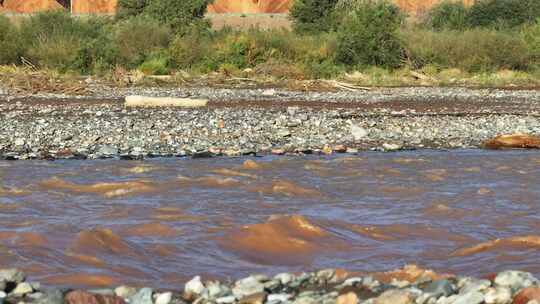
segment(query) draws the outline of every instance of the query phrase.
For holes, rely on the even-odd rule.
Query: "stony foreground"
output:
[[[403,270],[412,270],[415,274],[415,278],[403,279],[403,274],[394,273],[396,277],[391,278],[389,284],[370,276],[352,276],[344,272],[329,269],[316,272],[299,274],[283,273],[271,277],[263,275],[253,275],[234,282],[203,281],[198,276],[186,283],[182,291],[159,291],[148,288],[138,288],[122,286],[112,289],[77,290],[44,288],[38,283],[26,282],[25,274],[15,269],[0,270],[0,303],[83,304],[159,304],[204,303],[283,304],[287,303],[302,304],[319,303],[354,304],[358,303],[383,304],[533,304],[540,303],[540,281],[530,273],[518,271],[506,271],[495,274],[488,279],[478,279],[470,277],[439,276],[430,271],[421,271],[414,267],[406,266]]]
[[[49,95],[0,95],[0,157],[7,159],[50,158],[102,158],[107,157],[136,158],[170,156],[198,156],[263,154],[355,152],[359,150],[393,150],[423,148],[479,148],[485,140],[501,134],[525,133],[534,135],[540,134],[540,90],[514,90],[447,88],[413,88],[375,89],[370,91],[310,93],[270,89],[221,89],[199,88],[167,89],[130,88],[111,90],[103,89],[88,96],[80,97]],[[207,107],[195,109],[165,108],[125,108],[122,97],[129,94],[205,98],[210,101]]]

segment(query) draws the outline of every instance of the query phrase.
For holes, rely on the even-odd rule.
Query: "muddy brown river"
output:
[[[356,156],[183,159],[158,159],[141,162],[116,160],[76,161],[40,161],[0,162],[0,267],[18,267],[31,275],[31,279],[50,285],[65,286],[111,286],[123,283],[180,289],[182,283],[197,274],[208,278],[236,278],[253,273],[271,274],[286,271],[303,271],[330,267],[363,272],[382,271],[413,264],[443,272],[483,276],[503,269],[522,269],[540,275],[540,185],[540,152],[461,150],[462,151],[421,151],[390,153],[365,152]]]

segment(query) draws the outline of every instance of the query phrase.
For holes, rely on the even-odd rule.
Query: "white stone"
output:
[[[278,302],[282,302],[284,303],[288,301],[292,296],[293,295],[287,294],[271,294],[267,296],[267,302],[274,302],[272,301]]]
[[[33,289],[30,283],[24,282],[17,284],[16,288],[12,291],[11,292],[12,295],[21,296],[32,292],[33,290]]]
[[[185,284],[184,291],[185,293],[199,295],[203,293],[205,289],[205,287],[201,280],[200,276],[195,276],[194,278]]]
[[[274,276],[274,279],[278,280],[282,283],[280,284],[286,285],[294,280],[294,275],[293,275],[289,273],[281,273]]]
[[[223,297],[216,299],[216,303],[219,304],[230,304],[235,302],[236,300],[237,299],[233,296],[227,296]]]
[[[120,286],[116,288],[115,288],[114,292],[116,296],[126,299],[134,295],[137,291],[135,288],[127,286]]]
[[[154,303],[157,304],[168,304],[171,302],[172,298],[172,293],[170,292],[166,292],[164,293],[158,294]]]
[[[495,288],[489,288],[487,291],[484,296],[486,304],[508,304],[512,302],[512,294],[510,289],[505,287],[499,287]]]

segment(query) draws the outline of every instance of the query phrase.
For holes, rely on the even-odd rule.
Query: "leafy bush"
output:
[[[135,67],[142,63],[147,55],[158,50],[167,48],[169,44],[172,34],[169,27],[161,24],[157,21],[144,15],[140,15],[122,21],[115,26],[114,31],[114,43],[118,50],[118,61],[122,64],[129,67]]]
[[[468,23],[473,27],[477,26],[490,27],[505,28],[518,26],[525,23],[533,23],[535,19],[540,17],[540,1],[536,0],[478,0],[470,7],[468,15]]]
[[[292,17],[295,30],[299,32],[316,32],[327,31],[333,28],[335,25],[333,12],[335,7],[339,0],[295,0],[290,10],[290,16]]]
[[[347,16],[338,31],[336,60],[347,65],[375,65],[393,68],[398,67],[401,63],[403,48],[396,32],[404,18],[396,6],[385,1],[367,1],[348,16]]]
[[[425,24],[434,29],[439,30],[445,29],[456,30],[460,30],[464,29],[468,27],[467,21],[468,15],[468,10],[462,1],[452,1],[448,0],[442,2],[435,6],[430,10]]]
[[[148,4],[149,0],[118,0],[117,18],[122,19],[128,18],[140,15],[142,14],[145,8]]]
[[[185,33],[187,28],[194,24],[201,23],[207,7],[211,0],[120,0],[119,3],[118,15],[120,19],[130,18],[136,16],[145,15],[158,21],[161,23],[169,26],[174,30],[180,33]]]
[[[13,26],[11,22],[7,17],[0,15],[0,64],[13,64],[18,62],[21,54],[22,48],[18,38],[17,27]]]
[[[536,68],[540,67],[540,18],[538,18],[535,24],[526,27],[522,30],[522,34],[525,41],[529,50],[532,60],[532,64],[536,64]]]
[[[436,32],[424,30],[402,31],[402,37],[406,44],[406,49],[414,68],[420,68],[428,64],[435,64],[442,68],[458,68],[462,70],[471,72],[494,71],[501,69],[527,69],[531,62],[527,47],[523,39],[518,35],[512,32],[504,32],[488,29],[474,29],[465,31],[446,31]]]

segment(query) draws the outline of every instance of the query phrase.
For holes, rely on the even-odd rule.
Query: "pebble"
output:
[[[3,116],[0,122],[0,157],[8,159],[57,158],[93,158],[122,157],[128,159],[163,156],[208,155],[222,155],[232,156],[273,152],[280,155],[294,151],[323,151],[331,154],[330,148],[341,146],[348,153],[372,149],[391,151],[413,148],[458,148],[479,147],[485,140],[500,134],[511,133],[517,130],[534,134],[540,133],[540,122],[531,113],[538,110],[540,94],[537,90],[472,90],[464,88],[415,88],[375,89],[367,93],[343,92],[311,93],[276,89],[265,97],[260,89],[227,90],[208,88],[110,88],[101,86],[92,97],[80,97],[80,101],[68,96],[40,94],[34,98],[62,98],[74,102],[66,103],[0,103],[0,112]],[[204,98],[216,103],[227,101],[237,102],[259,100],[285,103],[282,107],[213,107],[195,110],[185,109],[126,109],[120,103],[85,103],[81,101],[94,98],[103,100],[122,97],[126,95],[138,95]],[[422,115],[421,111],[407,111],[394,115],[385,108],[365,108],[370,103],[390,100],[419,101],[448,100],[465,101],[472,106],[461,111],[502,111],[512,103],[512,112],[519,111],[516,115],[503,114],[450,116],[446,115]],[[356,103],[362,107],[332,108],[334,102]],[[330,107],[322,109],[307,107],[310,102],[325,102]],[[302,106],[287,106],[289,100],[302,101]],[[441,112],[448,111],[443,108],[436,109]],[[493,107],[484,105],[487,100]],[[57,154],[48,151],[64,151]]]
[[[359,301],[359,299],[355,292],[349,292],[348,293],[338,296],[337,301],[336,299],[336,304],[357,304]]]

